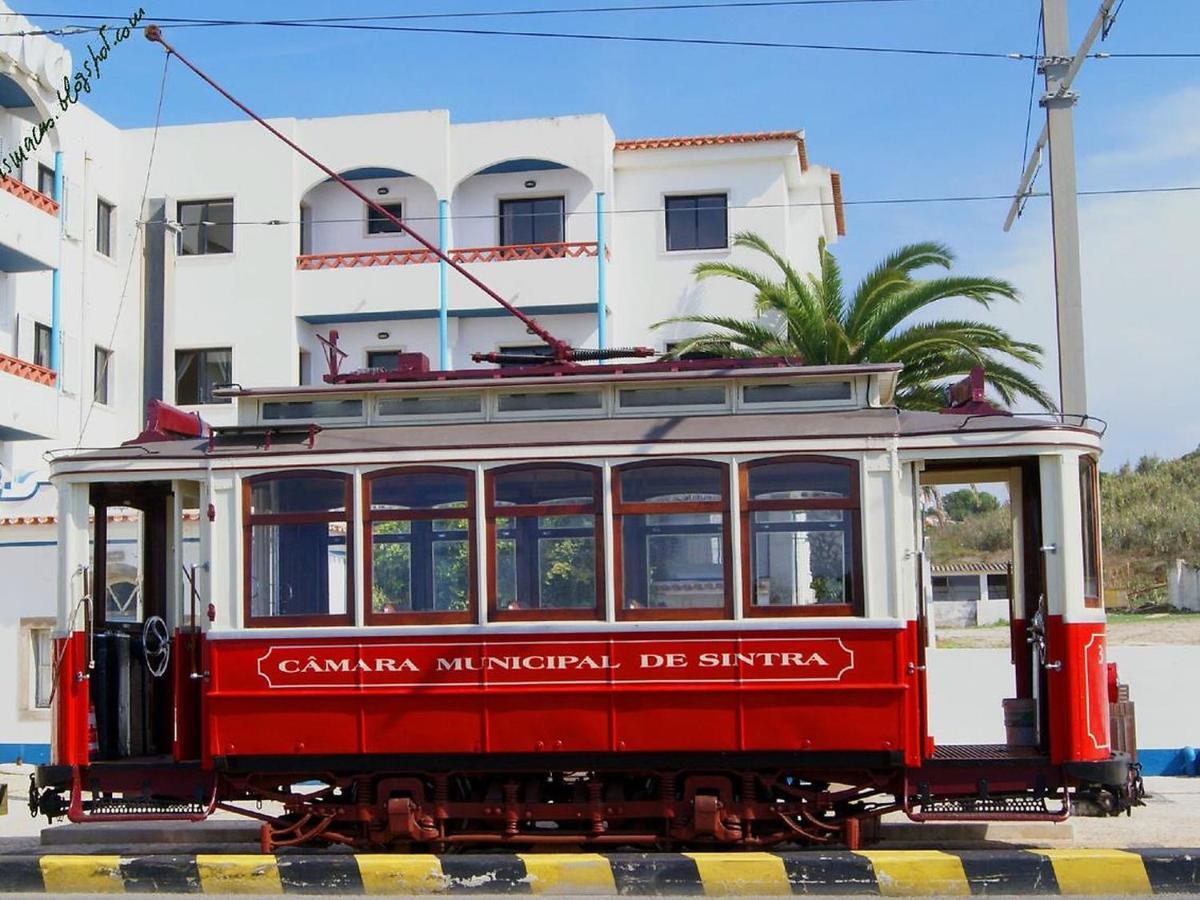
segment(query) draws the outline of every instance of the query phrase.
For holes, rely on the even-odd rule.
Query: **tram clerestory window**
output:
[[[810,459],[783,459],[749,463],[745,469],[743,504],[743,533],[749,545],[747,612],[753,616],[774,613],[848,614],[859,605],[857,585],[858,503],[853,463]]]
[[[603,557],[601,533],[600,470],[590,467],[564,465],[507,468],[492,473],[489,484],[488,527],[493,578],[490,601],[492,613],[496,618],[598,618],[602,607],[603,585],[598,566]]]
[[[474,620],[474,473],[462,470],[412,470],[391,470],[366,476],[368,501],[365,522],[369,552],[366,569],[368,624],[421,621],[468,622]]]
[[[618,534],[621,617],[711,617],[728,611],[731,597],[728,569],[728,468],[718,463],[677,461],[629,466],[616,470],[614,511]]]
[[[351,623],[352,578],[348,562],[352,557],[351,528],[352,509],[350,476],[340,473],[307,471],[254,477],[246,482],[244,505],[247,625]]]

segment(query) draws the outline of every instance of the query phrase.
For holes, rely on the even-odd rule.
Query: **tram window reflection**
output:
[[[497,618],[594,618],[599,615],[603,591],[597,562],[602,558],[600,535],[600,470],[591,467],[559,466],[519,467],[495,472],[490,479],[489,526],[493,577],[492,608]]]
[[[723,614],[729,607],[727,467],[715,463],[676,461],[667,463],[637,464],[616,470],[614,516],[619,533],[622,617],[672,618],[707,617]]]
[[[749,556],[747,611],[752,615],[779,613],[848,613],[858,605],[858,508],[855,467],[852,462],[805,459],[785,459],[754,462],[746,465],[743,480],[743,528]]]
[[[464,622],[473,620],[474,544],[471,525],[474,513],[474,474],[464,470],[411,470],[379,472],[366,477],[365,527],[369,536],[366,578],[369,600],[366,617],[368,623],[432,621]]]
[[[259,476],[247,482],[245,512],[247,624],[329,624],[349,622],[352,617],[350,605],[351,583],[349,568],[351,499],[350,476],[339,473],[307,472]]]

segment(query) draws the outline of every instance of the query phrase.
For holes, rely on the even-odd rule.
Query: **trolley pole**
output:
[[[1111,24],[1110,14],[1117,0],[1102,0],[1100,7],[1078,50],[1072,55],[1069,49],[1067,0],[1042,0],[1044,57],[1040,66],[1045,78],[1045,93],[1040,103],[1046,110],[1047,120],[1029,158],[1004,225],[1007,232],[1020,213],[1040,164],[1043,150],[1048,146],[1050,151],[1050,184],[1056,299],[1059,366],[1060,410],[1063,414],[1086,415],[1087,407],[1077,189],[1073,120],[1073,108],[1079,97],[1071,85],[1095,41]]]

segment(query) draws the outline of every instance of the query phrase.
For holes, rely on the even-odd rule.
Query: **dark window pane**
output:
[[[176,376],[176,402],[185,405],[231,402],[229,398],[213,398],[212,391],[216,386],[230,384],[232,377],[230,348],[191,350],[177,351],[175,356]]]
[[[695,208],[694,204],[683,198],[668,198],[666,202],[667,250],[681,250],[694,249],[698,246]]]
[[[470,473],[457,474],[424,472],[390,475],[370,479],[370,502],[373,509],[433,509],[467,506],[468,480],[474,476]]]
[[[114,207],[102,200],[97,200],[96,240],[96,250],[102,254],[111,256],[112,221]]]
[[[779,510],[755,512],[751,524],[751,552],[755,606],[800,606],[828,603],[841,604],[849,602],[852,588],[851,571],[851,540],[848,518],[843,510]]]
[[[595,478],[592,471],[572,468],[547,466],[535,468],[526,468],[500,473],[494,476],[494,496],[496,505],[583,504],[594,504]]]
[[[422,416],[464,414],[480,414],[482,405],[482,397],[478,394],[448,394],[444,396],[390,398],[378,400],[377,413],[381,416]]]
[[[345,510],[345,495],[346,475],[312,475],[269,479],[253,483],[251,491],[251,515],[306,512],[323,513]]]
[[[987,574],[987,587],[988,599],[1009,599],[1009,576],[1006,574]]]
[[[564,241],[564,197],[521,200],[500,200],[500,216],[501,226],[500,243],[504,246],[523,245],[539,243],[556,243]]]
[[[40,323],[34,323],[34,363],[45,368],[50,368],[51,360],[51,345],[52,333],[49,327]]]
[[[786,461],[754,466],[748,468],[749,499],[774,500],[790,499],[803,500],[826,498],[849,498],[851,494],[851,467],[832,463]]]
[[[371,207],[367,207],[367,234],[377,234],[398,233],[403,232],[401,228],[386,217]],[[395,202],[378,204],[398,219],[403,219],[403,203]]]
[[[626,515],[621,517],[623,575],[623,604],[626,609],[654,609],[719,608],[725,604],[725,571],[723,545],[723,513],[682,513],[665,515]]]
[[[625,503],[646,502],[708,502],[720,500],[723,494],[723,485],[727,475],[722,466],[662,464],[661,465],[643,466],[618,471],[621,501]]]
[[[180,202],[177,208],[177,218],[180,224],[179,253],[183,255],[197,255],[232,252],[233,238],[233,200],[228,200]]]
[[[227,253],[233,251],[233,201],[209,202],[207,218],[210,223],[207,227],[206,253]]]
[[[109,404],[111,376],[111,351],[96,346],[94,356],[94,401],[101,404]]]
[[[453,519],[433,521],[391,521],[374,523],[372,527],[372,610],[377,613],[432,612],[463,611],[468,610],[470,569],[469,548],[469,519]]]
[[[601,409],[603,401],[599,391],[556,391],[554,392],[540,392],[501,394],[498,398],[498,412],[518,412],[593,409]]]
[[[743,400],[747,403],[783,403],[840,400],[849,400],[852,396],[850,383],[845,381],[821,381],[819,382],[802,382],[775,384],[749,385],[743,388]]]
[[[723,405],[726,401],[726,392],[723,386],[705,386],[703,387],[677,387],[655,388],[623,389],[619,391],[619,403],[622,408],[648,408],[682,406]]]
[[[727,229],[726,198],[722,195],[697,198],[697,247],[701,249],[711,249],[727,247]]]
[[[394,350],[384,350],[380,351],[367,351],[367,368],[372,369],[381,369],[391,371],[398,368],[400,351]]]
[[[728,243],[727,228],[727,197],[723,194],[668,197],[665,201],[667,242],[667,250],[717,249],[726,247]]]
[[[1080,460],[1079,469],[1079,486],[1081,497],[1082,541],[1084,572],[1084,597],[1098,602],[1100,595],[1099,523],[1096,504],[1097,488],[1097,470],[1095,461],[1090,457],[1085,457]]]
[[[596,584],[595,517],[591,515],[567,516],[521,516],[496,519],[497,606],[501,609],[592,609],[597,605]]]
[[[262,407],[261,419],[268,420],[308,419],[331,418],[356,418],[362,416],[362,400],[316,400],[315,401],[265,402]]]
[[[201,223],[204,217],[205,203],[179,203],[177,219],[180,225],[179,251],[181,255],[197,255],[205,252],[202,248]]]
[[[250,572],[251,614],[255,616],[283,616],[341,614],[347,611],[347,561],[344,523],[321,523],[252,526]]]
[[[37,190],[41,193],[47,196],[53,197],[55,174],[54,169],[43,165],[39,164],[38,169],[38,181]]]

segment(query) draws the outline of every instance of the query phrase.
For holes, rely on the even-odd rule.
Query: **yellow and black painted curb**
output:
[[[857,894],[895,896],[1039,895],[1200,893],[1200,849],[1103,850],[1099,849],[1005,850],[945,852],[932,850],[763,852],[458,854],[450,856],[359,854],[337,852],[266,855],[60,855],[0,856],[0,892],[93,893],[219,893],[368,895],[383,894],[548,893],[578,895],[780,895]]]

